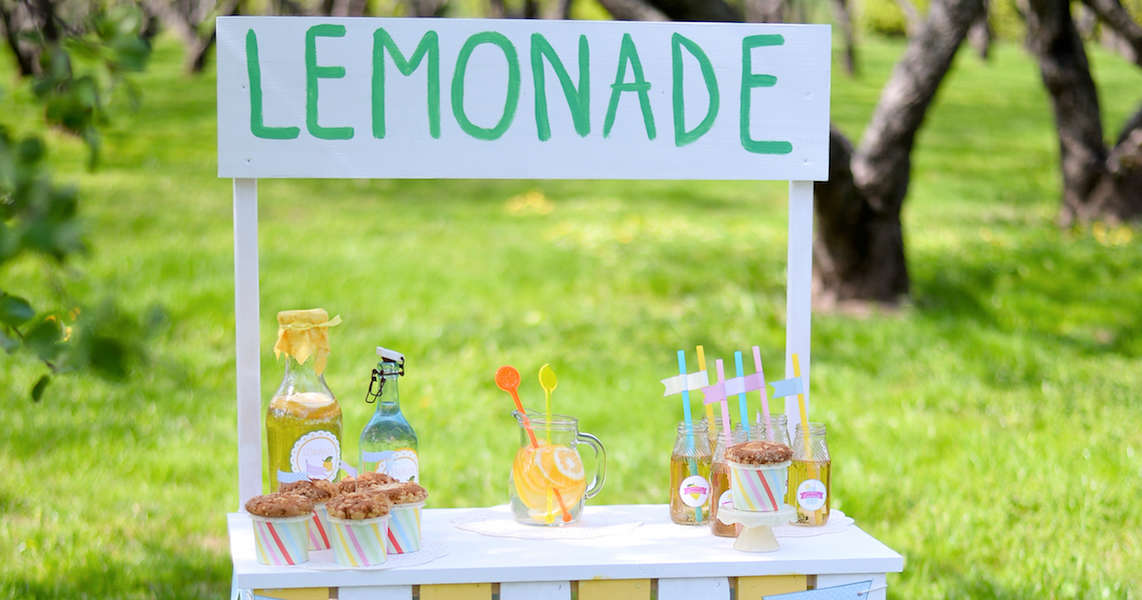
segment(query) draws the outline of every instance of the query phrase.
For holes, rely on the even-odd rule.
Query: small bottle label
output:
[[[417,452],[408,447],[396,450],[388,451],[363,453],[363,462],[376,462],[375,472],[386,474],[400,481],[419,481],[419,466]]]
[[[798,486],[797,493],[797,501],[801,508],[807,511],[815,511],[824,507],[827,497],[827,489],[821,481],[814,479],[809,479],[804,481]]]
[[[316,430],[308,433],[299,438],[292,447],[290,455],[290,465],[293,472],[302,474],[311,479],[324,479],[333,481],[340,468],[340,445],[337,436],[331,432],[323,430]]]
[[[730,490],[725,490],[720,496],[718,500],[718,508],[731,507],[732,509],[732,495]]]
[[[678,492],[682,501],[686,506],[693,507],[698,507],[704,505],[709,495],[709,484],[706,479],[698,475],[692,475],[682,480]]]

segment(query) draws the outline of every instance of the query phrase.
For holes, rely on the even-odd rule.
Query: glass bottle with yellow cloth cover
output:
[[[399,400],[398,378],[405,374],[405,357],[401,353],[377,346],[377,351],[380,361],[372,373],[368,391],[365,398],[366,402],[376,402],[377,407],[375,413],[362,431],[359,444],[363,471],[384,473],[401,481],[419,481],[418,439],[416,433],[401,411]]]
[[[274,349],[276,357],[285,356],[285,372],[281,384],[271,400],[265,416],[268,448],[268,464],[271,490],[277,490],[281,483],[307,479],[335,480],[340,469],[342,416],[341,410],[323,375],[329,351],[328,328],[340,323],[339,317],[330,320],[325,309],[283,311],[278,313],[279,333]]]
[[[578,420],[572,417],[552,414],[548,420],[541,411],[529,411],[526,415],[513,411],[519,427],[520,443],[512,467],[509,488],[511,507],[516,521],[526,524],[560,526],[578,522],[586,499],[596,496],[605,482],[606,455],[605,448],[597,437],[578,430]],[[589,486],[585,475],[585,469],[578,450],[580,444],[589,445],[595,454],[595,470]]]

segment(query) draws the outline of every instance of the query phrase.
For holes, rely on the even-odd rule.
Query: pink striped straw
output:
[[[755,370],[761,377],[761,397],[763,417],[769,441],[775,441],[771,420],[770,410],[768,402],[768,392],[763,370],[762,365],[759,346],[754,345],[752,350],[755,366]]]

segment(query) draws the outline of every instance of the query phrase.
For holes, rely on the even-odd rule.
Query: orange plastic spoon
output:
[[[495,380],[497,386],[510,394],[521,417],[533,448],[538,448],[538,443],[518,395],[518,389],[520,382],[520,375],[517,369],[511,366],[504,366],[496,371]],[[563,522],[571,522],[571,516],[567,509],[558,489],[553,489],[562,513]]]

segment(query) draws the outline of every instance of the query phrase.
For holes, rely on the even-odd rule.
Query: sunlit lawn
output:
[[[903,575],[889,577],[891,597],[1126,597],[1142,588],[1142,400],[1142,249],[1137,230],[1062,232],[1053,225],[1059,192],[1054,132],[1035,66],[1016,45],[1002,45],[988,64],[963,54],[919,137],[905,221],[914,300],[901,314],[863,318],[819,315],[814,319],[813,417],[828,423],[836,504],[908,560]],[[768,364],[780,364],[783,351],[785,214],[783,185],[747,183],[268,181],[260,185],[262,392],[271,393],[282,373],[271,354],[276,310],[322,306],[345,320],[333,333],[328,382],[344,406],[346,457],[356,456],[356,437],[373,409],[362,401],[378,343],[409,356],[402,404],[421,437],[422,473],[436,507],[489,505],[506,501],[507,466],[516,440],[509,399],[491,383],[495,368],[509,362],[523,370],[525,403],[542,398],[534,371],[548,361],[560,374],[554,404],[604,440],[609,452],[609,481],[596,503],[666,502],[667,456],[679,407],[661,399],[660,378],[673,374],[675,350],[702,343],[713,358],[759,343]],[[182,77],[178,48],[167,42],[140,81],[145,92],[141,112],[122,116],[106,139],[105,162],[96,173],[84,173],[82,147],[51,133],[57,176],[80,185],[94,252],[73,266],[87,277],[67,284],[74,294],[94,298],[113,294],[134,310],[161,303],[170,325],[151,346],[151,362],[118,385],[79,375],[56,380],[40,405],[27,400],[27,388],[42,369],[25,357],[4,357],[0,373],[7,406],[0,419],[0,594],[12,597],[222,597],[230,587],[225,515],[236,503],[230,183],[215,178],[214,79]],[[863,78],[834,75],[833,117],[850,134],[858,134],[902,45],[869,38],[862,48]],[[1094,53],[1108,130],[1116,130],[1139,100],[1142,74],[1115,56]],[[4,285],[34,296],[49,294],[41,262],[26,260],[3,273]],[[6,71],[5,122],[27,132],[38,115]]]

